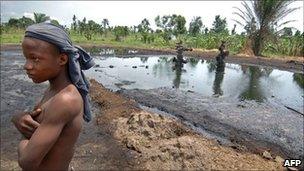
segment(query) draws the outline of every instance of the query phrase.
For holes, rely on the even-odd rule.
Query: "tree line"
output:
[[[105,18],[101,20],[100,24],[92,20],[87,20],[86,18],[80,19],[73,15],[71,27],[62,26],[71,34],[76,34],[84,37],[88,40],[97,37],[106,37],[113,36],[115,41],[122,42],[128,37],[135,37],[135,40],[146,44],[167,45],[171,42],[178,39],[183,40],[186,45],[196,48],[212,49],[216,48],[221,40],[226,40],[230,49],[238,53],[246,53],[252,55],[262,55],[263,50],[264,51],[286,55],[303,56],[303,34],[298,30],[293,34],[293,28],[287,27],[278,30],[283,25],[293,21],[287,21],[282,24],[278,25],[279,21],[298,8],[288,8],[288,5],[293,2],[280,0],[276,1],[269,0],[257,1],[242,1],[243,8],[236,8],[234,13],[240,20],[234,19],[236,23],[231,31],[228,30],[226,18],[216,15],[212,24],[212,28],[205,27],[200,16],[194,16],[187,27],[185,16],[174,14],[155,17],[154,22],[157,27],[154,31],[151,26],[151,21],[145,18],[137,25],[131,26],[110,26],[109,20]],[[18,19],[12,18],[6,23],[1,24],[1,30],[12,27],[23,29],[32,24],[50,20],[49,16],[39,13],[34,13],[34,21],[30,18],[24,17]],[[240,25],[245,31],[238,35],[235,30],[237,26],[236,24]],[[51,20],[52,23],[60,25],[57,20]]]

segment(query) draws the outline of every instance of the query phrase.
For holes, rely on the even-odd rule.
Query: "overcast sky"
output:
[[[164,15],[170,15],[175,14],[184,16],[187,21],[186,26],[188,30],[190,20],[191,21],[195,16],[201,16],[203,23],[206,27],[211,28],[216,14],[226,18],[230,31],[235,23],[232,19],[238,18],[232,14],[235,10],[233,7],[241,7],[241,1],[1,1],[1,22],[7,22],[9,18],[13,17],[18,18],[24,16],[33,18],[33,12],[44,13],[54,19],[58,20],[60,24],[70,26],[72,22],[73,13],[81,21],[85,16],[87,20],[93,20],[98,23],[101,24],[102,19],[107,18],[109,21],[110,26],[120,25],[129,26],[138,25],[144,18],[148,19],[153,28],[155,28],[154,20],[157,15],[163,16]],[[290,7],[299,7],[301,8],[284,19],[289,20],[295,19],[298,20],[285,26],[294,27],[303,32],[303,1],[297,1],[290,5]],[[237,33],[244,30],[237,24]]]

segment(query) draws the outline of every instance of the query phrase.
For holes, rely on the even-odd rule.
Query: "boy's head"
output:
[[[29,77],[33,80],[34,83],[40,83],[51,79],[55,77],[61,72],[66,69],[66,65],[68,61],[68,56],[64,53],[60,53],[60,52],[59,48],[55,45],[52,44],[45,41],[34,38],[29,37],[25,37],[23,40],[22,45],[23,53],[26,60],[25,65],[24,63],[24,68]]]
[[[26,58],[26,63],[24,67],[29,75],[35,83],[39,83],[53,78],[66,69],[70,80],[72,84],[74,84],[83,98],[84,102],[84,118],[87,122],[91,120],[91,114],[90,112],[88,95],[89,89],[89,84],[84,75],[82,70],[86,70],[90,68],[95,64],[93,59],[85,50],[78,46],[74,46],[68,34],[62,27],[54,25],[50,23],[38,23],[40,24],[35,24],[28,27],[25,32],[25,37],[22,44],[23,51]]]

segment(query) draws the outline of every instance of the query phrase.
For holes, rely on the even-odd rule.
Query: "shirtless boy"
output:
[[[25,60],[24,68],[28,76],[35,83],[41,83],[45,81],[49,81],[49,86],[45,92],[40,102],[34,108],[33,112],[21,112],[12,117],[12,121],[16,127],[25,137],[20,142],[18,148],[18,163],[23,170],[68,170],[70,162],[74,153],[74,147],[82,127],[83,117],[86,121],[90,120],[87,98],[88,86],[81,70],[90,68],[93,64],[91,57],[84,51],[74,47],[65,31],[61,28],[51,24],[43,23],[30,26],[27,30],[22,43],[22,47]]]

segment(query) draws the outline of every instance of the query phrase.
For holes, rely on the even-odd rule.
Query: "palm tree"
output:
[[[108,19],[103,19],[102,22],[103,27],[106,28],[108,25],[109,27],[109,23]]]
[[[203,24],[201,18],[202,17],[194,17],[190,23],[189,26],[189,33],[193,36],[195,36],[199,34],[200,33],[203,26]]]
[[[253,50],[254,55],[260,56],[265,42],[266,41],[276,37],[282,31],[281,27],[286,24],[296,20],[291,20],[278,23],[289,14],[300,8],[291,8],[287,7],[295,0],[288,1],[284,0],[254,0],[252,1],[242,1],[243,10],[239,8],[234,7],[237,11],[232,13],[240,17],[243,22],[237,20],[233,20],[235,21],[246,29],[248,36],[249,34],[248,41],[251,43],[245,43],[251,47],[247,47]]]
[[[75,32],[77,28],[77,20],[76,22],[77,18],[75,14],[74,13],[73,18],[72,28]]]
[[[105,38],[107,35],[107,28],[105,27],[109,27],[109,23],[108,18],[107,20],[106,18],[102,20],[103,30],[104,28]]]
[[[46,14],[40,13],[34,13],[34,19],[35,23],[40,23],[44,22],[51,19],[50,18],[49,16],[46,16]]]

